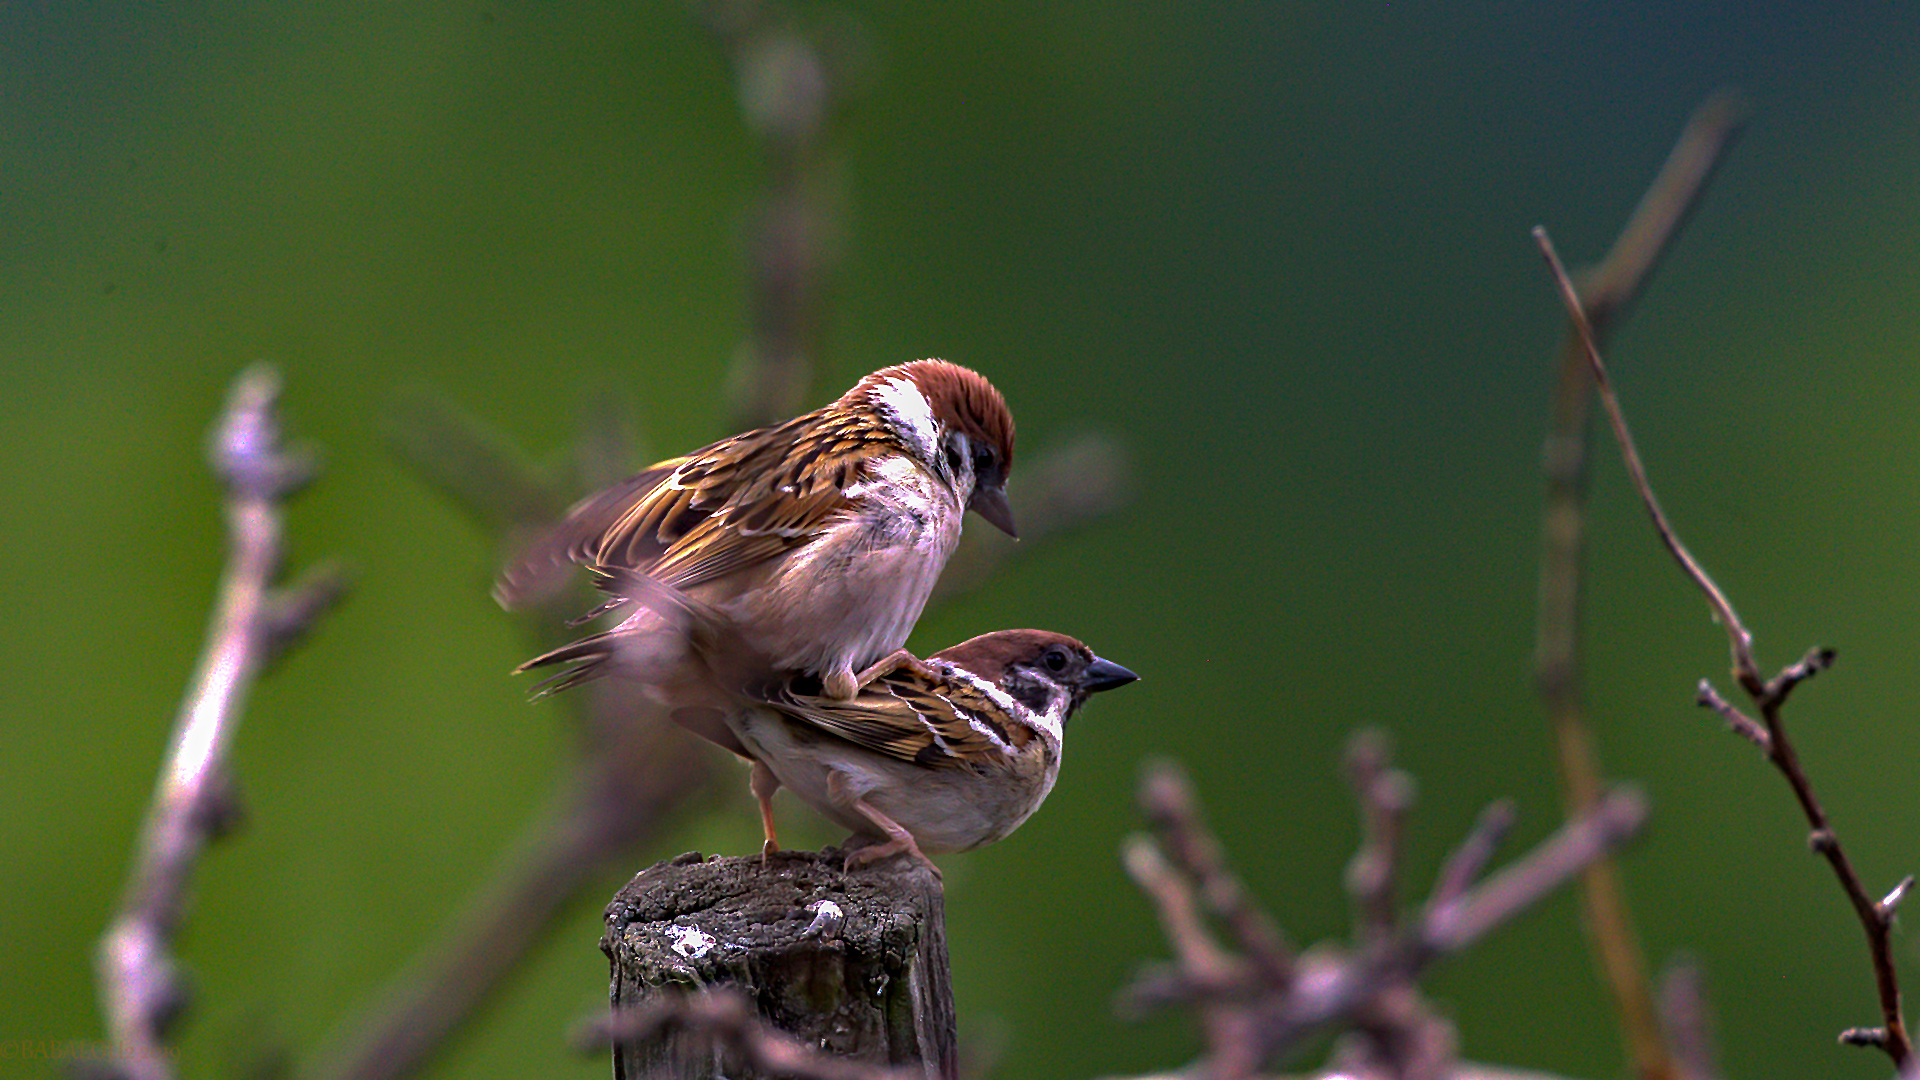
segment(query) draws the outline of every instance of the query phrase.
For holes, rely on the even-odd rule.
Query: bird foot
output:
[[[943,879],[942,871],[928,856],[923,853],[911,836],[903,834],[884,841],[856,848],[847,853],[843,866],[843,872],[850,873],[862,866],[902,854],[908,855],[931,871],[936,879]]]
[[[910,671],[923,678],[932,680],[937,674],[922,660],[904,648],[895,651],[857,673],[843,671],[831,674],[822,681],[826,697],[841,700],[849,700],[875,681],[902,670]]]

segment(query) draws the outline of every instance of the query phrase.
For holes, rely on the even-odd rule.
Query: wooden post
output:
[[[952,1080],[956,1075],[956,1028],[940,881],[922,865],[898,858],[843,873],[843,853],[831,848],[821,852],[777,852],[763,865],[759,856],[704,859],[693,852],[643,870],[615,896],[607,910],[603,950],[609,958],[615,1012],[656,1002],[663,996],[698,989],[727,987],[748,997],[764,1020],[815,1050],[870,1064],[921,1067],[929,1080]],[[761,1077],[700,1039],[678,1032],[648,1043],[615,1045],[615,1080]]]

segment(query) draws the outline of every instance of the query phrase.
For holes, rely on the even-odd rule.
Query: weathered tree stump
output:
[[[760,856],[704,859],[694,852],[642,870],[609,904],[602,947],[610,962],[615,1014],[693,990],[727,988],[746,996],[764,1020],[814,1050],[870,1064],[920,1067],[931,1080],[949,1080],[956,1075],[956,1029],[940,881],[924,867],[905,859],[892,859],[848,873],[841,871],[844,854],[831,848],[821,852],[777,852],[763,866]],[[670,1025],[662,1038],[615,1045],[615,1079],[759,1077],[728,1048]]]

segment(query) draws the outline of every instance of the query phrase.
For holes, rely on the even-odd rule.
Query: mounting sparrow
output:
[[[821,694],[817,680],[791,677],[760,697],[758,706],[738,709],[724,717],[724,723],[752,763],[751,787],[759,803],[768,851],[777,850],[769,799],[783,784],[828,818],[862,836],[880,840],[848,855],[847,868],[903,852],[932,867],[925,852],[965,851],[1004,838],[1034,813],[1053,787],[1059,771],[1065,724],[1091,694],[1134,682],[1136,674],[1096,655],[1072,636],[1023,628],[984,634],[878,677],[849,701]]]
[[[656,465],[576,505],[559,527],[503,573],[494,594],[508,608],[552,591],[567,564],[584,565],[610,600],[575,622],[630,608],[620,624],[534,658],[517,670],[571,664],[541,687],[549,693],[617,671],[639,680],[659,702],[675,709],[726,704],[674,613],[689,604],[724,631],[769,679],[791,673],[818,676],[823,699],[848,701],[873,680],[904,665],[917,671],[921,662],[901,648],[958,541],[965,511],[972,509],[1010,536],[1016,533],[1004,486],[1013,455],[1013,421],[1000,393],[981,375],[955,364],[929,359],[884,368],[865,377],[835,402],[776,426],[751,431]],[[675,598],[664,604],[648,601],[657,592]],[[700,732],[726,744],[719,729]]]

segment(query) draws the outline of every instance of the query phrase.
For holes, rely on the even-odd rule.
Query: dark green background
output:
[[[997,626],[1068,630],[1145,677],[1082,716],[1058,793],[1014,839],[945,863],[963,1037],[1009,1077],[1089,1076],[1173,1065],[1194,1048],[1181,1019],[1122,1027],[1107,999],[1163,941],[1116,862],[1140,759],[1170,753],[1188,763],[1235,858],[1280,920],[1303,940],[1345,932],[1339,875],[1355,837],[1337,751],[1354,725],[1386,724],[1425,796],[1409,836],[1419,882],[1488,798],[1515,796],[1529,843],[1555,822],[1549,739],[1528,690],[1540,444],[1558,307],[1525,230],[1544,222],[1574,263],[1604,249],[1697,100],[1726,82],[1749,92],[1754,123],[1612,352],[1621,389],[1669,511],[1754,626],[1769,665],[1826,642],[1842,664],[1794,701],[1804,756],[1872,889],[1920,867],[1912,649],[1920,282],[1920,20],[1904,4],[1371,3],[849,5],[874,64],[835,141],[852,211],[818,402],[878,365],[937,354],[988,372],[1014,405],[1025,449],[1103,428],[1133,448],[1138,495],[1127,514],[1042,551],[924,622],[909,643],[924,651]],[[221,553],[215,491],[200,462],[203,434],[235,370],[263,358],[285,371],[290,428],[325,451],[328,473],[291,516],[295,562],[339,555],[360,570],[354,599],[256,695],[234,751],[251,824],[204,862],[184,951],[200,997],[181,1049],[188,1075],[213,1077],[275,1037],[311,1050],[482,877],[565,753],[563,715],[504,676],[527,643],[487,597],[490,547],[383,448],[381,420],[400,390],[434,387],[540,453],[561,447],[594,387],[621,386],[662,454],[720,435],[719,383],[744,321],[735,238],[760,173],[719,54],[675,5],[71,5],[0,9],[0,483],[6,514],[0,650],[15,665],[0,756],[0,1046],[39,1048],[97,1036],[88,955],[112,905],[178,696],[196,654]],[[1689,703],[1696,679],[1725,672],[1724,640],[1653,541],[1608,452],[1597,470],[1590,697],[1610,770],[1647,786],[1657,816],[1625,865],[1651,955],[1696,954],[1712,980],[1730,1075],[1882,1076],[1882,1059],[1833,1045],[1837,1029],[1878,1020],[1859,935],[1775,776]],[[1601,1078],[1618,1073],[1617,1040],[1564,897],[1431,980],[1472,1057]],[[605,1060],[570,1058],[560,1033],[606,995],[595,900],[458,1045],[435,1076],[606,1076]],[[705,819],[653,852],[752,850],[750,800],[729,782]]]

